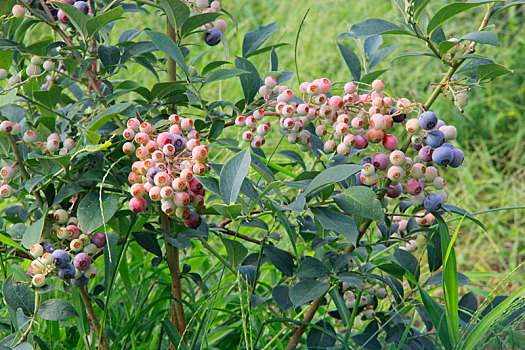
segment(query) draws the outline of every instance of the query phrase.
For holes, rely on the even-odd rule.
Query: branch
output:
[[[98,341],[103,350],[110,350],[110,348],[104,333],[101,331],[101,327],[98,319],[92,305],[90,297],[87,292],[86,285],[81,287],[77,287],[80,294],[86,307],[88,317],[96,332]]]

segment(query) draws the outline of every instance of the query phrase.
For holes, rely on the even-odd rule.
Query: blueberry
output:
[[[445,147],[449,148],[449,149],[453,150],[456,148],[450,143],[443,143],[442,146]]]
[[[392,117],[392,120],[397,123],[400,123],[404,121],[406,117],[406,114],[397,114]],[[398,111],[394,108],[390,111],[390,115],[392,115],[396,113]]]
[[[437,115],[434,113],[430,111],[426,111],[419,116],[419,123],[421,127],[422,128],[426,130],[431,130],[437,125],[438,121]]]
[[[219,29],[213,28],[207,32],[204,39],[207,45],[212,46],[214,46],[218,44],[222,39],[222,33]]]
[[[73,6],[77,8],[77,9],[81,11],[85,14],[87,14],[89,10],[88,4],[84,1],[76,1],[74,5]]]
[[[157,167],[152,167],[147,171],[146,178],[147,180],[150,184],[155,185],[154,178],[157,173],[162,172],[162,169],[161,169]]]
[[[453,159],[449,164],[451,167],[456,168],[460,166],[463,162],[464,158],[464,152],[459,149],[453,149],[452,154],[453,152]]]
[[[440,166],[447,166],[453,160],[454,156],[453,150],[447,147],[441,146],[434,150],[432,154],[432,159],[434,163]]]
[[[425,198],[424,203],[424,207],[427,211],[431,212],[435,212],[442,208],[443,203],[443,199],[439,195],[435,194],[430,194]]]
[[[368,157],[364,157],[360,162],[360,165],[364,165],[368,163],[372,164],[372,157],[370,156],[366,156]]]
[[[91,242],[96,245],[97,248],[103,248],[106,243],[106,237],[104,232],[97,232],[93,234],[91,238]]]
[[[388,167],[389,163],[389,157],[385,154],[380,152],[373,155],[371,161],[372,165],[377,169],[381,170],[385,170]]]
[[[73,263],[75,267],[76,268],[83,271],[84,270],[88,269],[92,262],[92,260],[90,256],[84,253],[80,253],[75,256],[74,259]]]
[[[55,249],[54,245],[49,242],[45,241],[41,243],[41,244],[44,250],[44,253],[52,253]]]
[[[360,176],[361,178],[361,172],[359,172],[355,175],[356,179],[356,185],[359,186],[365,186],[363,182],[362,183]]]
[[[86,286],[88,284],[89,280],[83,273],[80,278],[74,279],[71,282],[73,286],[78,287]]]
[[[69,255],[66,251],[62,250],[57,250],[52,253],[55,262],[55,266],[58,268],[62,268],[69,264],[70,259]]]
[[[179,151],[183,150],[186,145],[185,139],[178,135],[174,135],[175,137],[173,144],[176,152],[181,152]]]
[[[76,270],[73,264],[69,263],[63,267],[58,269],[58,277],[65,280],[68,280],[74,277],[76,272]]]
[[[426,140],[427,144],[431,147],[433,148],[437,148],[441,146],[444,143],[445,139],[445,135],[439,130],[432,130],[432,131],[428,133]]]

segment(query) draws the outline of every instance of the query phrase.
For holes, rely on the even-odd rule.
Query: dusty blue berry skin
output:
[[[464,159],[464,152],[459,149],[454,149],[453,152],[453,159],[449,164],[451,167],[456,168],[460,166],[463,163]]]
[[[76,1],[74,5],[72,5],[81,11],[85,14],[87,14],[89,10],[88,4],[84,1]]]
[[[150,184],[155,185],[154,178],[157,173],[162,172],[162,169],[161,169],[157,167],[152,167],[147,171],[146,178],[147,180]]]
[[[58,269],[58,277],[65,280],[69,280],[73,278],[75,276],[76,270],[73,264],[69,263],[65,265],[67,266]]]
[[[427,211],[431,212],[435,212],[442,208],[442,204],[443,206],[443,201],[442,197],[436,194],[430,194],[425,198],[424,203],[424,207]]]
[[[45,253],[52,253],[55,249],[54,245],[49,242],[45,241],[41,243],[41,244]]]
[[[66,251],[62,250],[57,250],[52,253],[57,269],[58,268],[62,268],[66,266],[70,262],[70,258],[69,255]]]
[[[372,161],[372,157],[368,156],[363,158],[362,158],[360,162],[361,165],[366,165],[364,164],[370,163],[371,165]]]
[[[429,146],[433,148],[437,148],[441,146],[444,143],[445,139],[445,135],[439,130],[432,130],[432,131],[428,133],[426,140],[426,141],[428,145]]]
[[[361,174],[361,172],[359,172],[355,175],[356,181],[356,185],[359,186],[365,186],[361,180],[360,178]]]
[[[454,145],[453,145],[450,143],[443,143],[442,146],[445,147],[446,147],[452,150],[455,149]]]
[[[219,29],[213,28],[207,32],[204,39],[207,45],[210,46],[214,46],[218,44],[222,39],[222,33]]]
[[[427,112],[422,113],[419,118],[419,123],[421,127],[425,130],[431,130],[437,125],[438,121],[437,115],[433,112],[429,111],[425,111]]]
[[[178,135],[174,135],[175,138],[173,143],[176,152],[181,152],[179,151],[183,150],[186,145],[185,139]]]
[[[75,279],[71,280],[72,285],[76,287],[80,287],[88,285],[89,279],[82,274],[80,278]]]
[[[432,154],[432,159],[434,163],[440,166],[446,166],[452,161],[454,157],[453,150],[447,147],[441,146],[434,150]]]

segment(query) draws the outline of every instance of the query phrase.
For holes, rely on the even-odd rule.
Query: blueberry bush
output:
[[[485,47],[500,45],[490,22],[509,9],[524,2],[482,1],[449,2],[439,9],[422,0],[397,0],[401,18],[396,21],[372,18],[350,25],[334,42],[349,73],[346,82],[311,76],[295,63],[294,73],[280,69],[278,54],[292,54],[287,43],[266,44],[279,25],[275,22],[241,34],[226,1],[191,0],[5,0],[0,3],[0,133],[1,173],[0,266],[3,281],[0,348],[175,349],[293,349],[299,347],[311,349],[472,349],[489,345],[503,348],[523,345],[525,287],[507,291],[505,284],[511,273],[493,290],[478,288],[463,292],[470,279],[458,270],[455,245],[464,219],[484,228],[484,224],[447,194],[447,181],[470,155],[457,145],[462,134],[446,113],[435,113],[432,107],[438,98],[450,99],[448,107],[468,114],[468,94],[513,71],[487,57]],[[429,73],[430,96],[397,96],[396,87],[380,78],[386,72],[375,68],[395,47],[382,47],[383,36],[406,36],[425,45],[426,51],[403,52],[393,59],[435,59],[444,71]],[[474,31],[447,38],[446,28],[460,13],[484,9]],[[243,43],[232,60],[228,42],[236,37]],[[294,39],[296,59],[306,12]],[[128,17],[137,12],[151,22],[132,23]],[[124,23],[134,29],[121,30]]]

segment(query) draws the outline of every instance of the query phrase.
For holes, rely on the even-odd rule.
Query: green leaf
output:
[[[330,229],[337,233],[342,235],[348,239],[354,246],[357,246],[358,230],[356,224],[353,219],[343,214],[334,211],[327,208],[319,207],[310,207],[311,211],[325,229]]]
[[[357,55],[351,50],[345,46],[339,43],[337,43],[339,49],[343,58],[353,77],[355,81],[359,81],[361,76],[361,64]]]
[[[17,89],[13,89],[8,92],[8,93],[4,95],[0,95],[0,106],[5,106],[5,105],[13,103],[13,102],[16,97],[17,93]]]
[[[95,191],[90,193],[83,198],[78,207],[77,216],[81,224],[83,231],[87,234],[89,234],[109,221],[117,211],[119,202],[119,195],[115,194],[102,194],[102,201],[99,200],[99,191]],[[101,209],[102,206],[103,212]]]
[[[118,47],[114,46],[110,46],[100,45],[98,48],[98,54],[100,59],[102,63],[105,67],[110,66],[112,66],[118,64],[120,60],[120,51]]]
[[[64,200],[72,196],[73,195],[83,191],[83,187],[73,182],[71,183],[65,184],[64,186],[60,188],[54,199],[54,205],[57,205]]]
[[[340,194],[334,197],[336,204],[345,212],[349,214],[373,220],[379,220],[383,217],[381,204],[376,198],[375,192],[370,188],[362,186],[354,186],[347,189]]]
[[[418,260],[410,253],[404,249],[394,248],[394,257],[401,267],[402,267],[410,274],[412,278],[418,281],[420,273],[420,269]]]
[[[154,31],[144,31],[150,38],[155,46],[162,51],[176,62],[183,70],[187,76],[189,75],[188,68],[186,62],[182,53],[179,47],[173,40],[166,35],[166,34]]]
[[[38,312],[38,316],[43,319],[51,321],[59,321],[79,316],[74,307],[68,302],[62,299],[50,299],[43,302],[40,306]]]
[[[489,59],[479,59],[475,58],[470,60],[461,66],[455,74],[462,75],[475,79],[476,77],[477,70],[478,66],[482,65],[491,64],[495,62]]]
[[[14,4],[14,0],[5,0],[0,2],[0,16],[4,16],[5,15],[10,14],[11,11]]]
[[[77,31],[85,37],[87,36],[88,31],[87,27],[87,23],[90,18],[81,11],[72,5],[62,2],[54,1],[53,5],[57,7],[63,11],[69,19]]]
[[[491,19],[493,17],[500,12],[514,6],[525,4],[525,0],[519,0],[517,1],[509,2],[502,6],[498,6],[494,8],[490,15]]]
[[[25,232],[22,239],[21,243],[25,248],[29,249],[32,245],[37,244],[40,242],[42,232],[44,227],[45,219],[45,214],[40,219],[34,222]]]
[[[369,64],[368,70],[372,72],[377,65],[377,64],[383,60],[386,55],[387,55],[396,48],[399,46],[397,45],[391,45],[393,46],[386,47],[379,50],[373,57]]]
[[[349,324],[351,317],[348,307],[346,307],[345,302],[337,288],[334,288],[329,291],[329,293],[340,315],[344,325],[346,326]]]
[[[0,234],[0,242],[13,247],[20,250],[25,251],[26,249],[17,243],[9,237],[2,234]]]
[[[475,32],[472,32],[461,37],[460,40],[467,40],[483,44],[486,44],[496,46],[500,46],[500,45],[494,33],[490,31],[479,31]]]
[[[256,50],[277,30],[278,26],[278,22],[274,22],[264,26],[262,26],[257,29],[253,31],[247,32],[244,37],[242,45],[242,56],[245,57],[252,52]]]
[[[249,74],[243,74],[239,76],[245,99],[245,104],[249,104],[253,100],[262,84],[263,83],[255,66],[250,61],[243,57],[235,57],[235,67],[242,70],[250,72]]]
[[[243,208],[242,204],[238,203],[240,204],[225,205],[221,203],[215,203],[211,208],[218,212],[221,215],[232,220],[235,220],[241,213]]]
[[[370,84],[382,74],[389,70],[390,69],[381,69],[383,70],[378,70],[368,73],[361,77],[361,82],[365,83],[366,84]]]
[[[443,55],[447,52],[452,48],[458,44],[458,42],[455,42],[446,40],[439,43],[438,50],[441,55]]]
[[[170,320],[164,320],[160,323],[162,323],[162,327],[168,336],[170,340],[170,342],[174,345],[175,349],[182,350],[188,350],[188,348],[180,335],[178,331]]]
[[[299,265],[296,271],[296,275],[300,278],[316,278],[325,277],[329,275],[330,273],[326,266],[319,260],[315,258],[311,257],[306,257]]]
[[[243,74],[251,73],[249,72],[235,68],[230,68],[228,69],[220,69],[215,71],[209,75],[206,79],[204,83],[206,85],[212,82],[224,80]]]
[[[190,9],[184,1],[178,0],[159,0],[159,2],[164,11],[165,12],[169,22],[173,28],[180,28],[184,21],[189,17],[190,13]]]
[[[228,64],[232,64],[228,61],[224,61],[218,60],[220,61],[213,61],[207,64],[202,70],[202,75],[206,75],[205,76],[211,71],[223,65]]]
[[[361,277],[357,274],[353,272],[344,272],[340,274],[333,277],[337,279],[347,283],[352,287],[357,289],[361,289],[364,287],[364,283]]]
[[[334,328],[328,321],[324,320],[320,320],[314,324],[324,330],[322,331],[317,328],[311,327],[309,331],[308,331],[306,343],[308,349],[310,350],[333,349],[337,339]]]
[[[348,38],[365,38],[371,36],[382,34],[392,34],[413,35],[412,33],[401,27],[391,22],[382,19],[376,18],[370,18],[353,25],[350,29],[349,32],[343,33],[335,39]]]
[[[458,292],[458,282],[456,258],[453,246],[453,242],[450,238],[448,227],[444,220],[439,214],[435,214],[438,225],[438,231],[440,236],[443,264],[443,286],[444,292],[448,331],[451,338],[452,343],[457,343],[459,336],[459,326],[458,303],[459,299]],[[455,238],[457,235],[461,222],[456,231]]]
[[[90,19],[86,22],[86,26],[88,35],[88,37],[91,37],[97,32],[105,25],[113,21],[120,19],[124,12],[123,7],[117,7],[97,16]]]
[[[93,132],[98,130],[115,116],[119,114],[132,105],[131,103],[119,103],[108,108],[102,111],[91,123],[88,127],[88,130]]]
[[[291,288],[290,293],[290,298],[295,307],[297,307],[308,303],[317,298],[324,296],[328,291],[330,287],[329,283],[320,282],[315,280],[308,279],[299,282]]]
[[[15,310],[21,308],[25,316],[29,316],[33,315],[34,310],[35,306],[35,301],[34,294],[31,290],[28,284],[22,283],[13,283],[13,276],[9,276],[4,282],[2,291],[6,304]]]
[[[132,232],[132,234],[138,244],[147,251],[159,257],[162,257],[162,251],[159,244],[156,236],[154,233],[146,232]]]
[[[431,52],[405,52],[398,55],[391,59],[391,62],[400,58],[414,56],[424,56],[435,57],[435,54]]]
[[[465,331],[469,331],[462,344],[460,344],[460,349],[465,350],[470,350],[474,349],[480,345],[482,340],[489,332],[489,331],[508,310],[512,309],[512,305],[517,300],[521,298],[525,295],[525,284],[522,287],[504,300],[484,316],[478,324],[474,326],[474,329],[469,328],[465,328]]]
[[[314,178],[310,183],[306,189],[304,193],[305,196],[311,193],[317,189],[325,185],[342,181],[354,175],[362,169],[362,166],[354,164],[343,164],[328,168],[323,171]]]
[[[183,38],[190,34],[193,30],[198,28],[208,23],[214,22],[222,14],[217,12],[213,12],[211,13],[204,13],[195,15],[187,18],[182,25],[180,29],[180,34]]]
[[[58,85],[54,84],[49,90],[39,90],[33,92],[33,96],[36,101],[52,109],[54,109],[59,101],[62,89]]]
[[[136,42],[129,46],[125,48],[124,52],[122,54],[120,61],[121,64],[123,64],[133,57],[136,56],[146,53],[151,52],[158,50],[156,46],[150,41],[143,41],[139,42]]]
[[[244,179],[248,173],[251,162],[250,150],[247,149],[236,154],[230,159],[226,163],[221,170],[219,178],[219,185],[220,193],[224,203],[229,204],[236,202]]]
[[[232,240],[224,238],[222,238],[223,243],[225,246],[227,251],[228,259],[232,265],[232,266],[236,266],[240,265],[246,256],[248,252],[247,248],[245,248],[243,244],[237,241]]]
[[[443,308],[421,287],[418,283],[418,287],[423,304],[433,324],[437,331],[439,337],[445,349],[452,349],[453,347],[448,332],[446,324],[446,316]]]
[[[476,76],[478,81],[489,80],[493,79],[500,76],[515,72],[502,65],[494,63],[489,64],[479,65],[476,70]]]
[[[429,0],[415,0],[413,1],[414,7],[414,19],[417,20],[418,20],[420,16],[423,12],[425,8],[428,4],[431,1]]]
[[[436,28],[449,19],[458,14],[462,12],[470,9],[493,1],[479,1],[477,2],[469,2],[465,3],[457,2],[449,4],[441,8],[430,20],[427,26],[427,33],[429,34],[433,32]]]
[[[264,251],[265,254],[270,260],[275,267],[284,274],[289,277],[293,276],[294,266],[294,262],[292,254],[288,252],[271,245],[268,246],[265,246]]]

